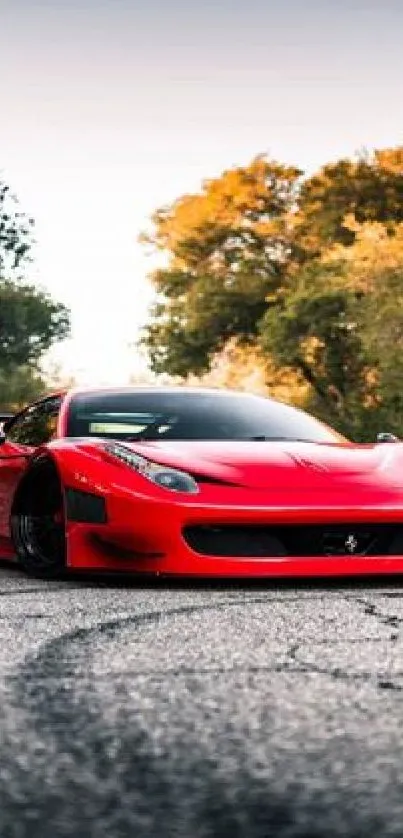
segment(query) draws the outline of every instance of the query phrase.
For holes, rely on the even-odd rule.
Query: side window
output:
[[[55,435],[60,407],[61,402],[61,398],[52,398],[36,404],[28,408],[11,423],[10,427],[7,431],[7,439],[13,442],[20,444],[34,447],[47,442]]]

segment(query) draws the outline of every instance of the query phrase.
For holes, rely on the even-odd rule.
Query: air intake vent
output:
[[[227,524],[188,526],[183,531],[183,535],[189,547],[197,553],[210,556],[259,557],[284,556],[295,557],[314,556],[321,557],[341,556],[345,557],[385,555],[403,555],[403,524],[373,524],[353,523],[344,525],[329,523],[318,525],[232,525]]]

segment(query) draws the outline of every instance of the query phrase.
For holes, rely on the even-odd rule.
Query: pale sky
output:
[[[403,143],[403,0],[188,0],[0,0],[0,174],[18,195],[22,208],[36,219],[35,280],[72,309],[72,338],[51,355],[82,383],[123,383],[140,368],[136,350],[129,345],[136,341],[153,293],[145,277],[153,265],[135,239],[155,208],[199,187],[202,179],[217,175],[225,168],[246,163],[261,152],[309,171],[328,161],[367,148],[392,146]]]

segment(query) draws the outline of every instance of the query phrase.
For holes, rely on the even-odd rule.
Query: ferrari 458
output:
[[[222,577],[271,577],[403,573],[403,444],[387,438],[379,443],[354,444],[303,411],[267,398],[224,390],[132,387],[117,389],[75,390],[42,398],[4,421],[0,435],[0,557],[18,562],[30,574],[50,577],[69,569],[123,572],[138,574]]]

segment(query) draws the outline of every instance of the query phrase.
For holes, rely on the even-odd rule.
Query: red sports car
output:
[[[271,577],[390,573],[403,573],[403,443],[353,444],[305,412],[266,398],[228,391],[181,388],[133,388],[76,390],[39,400],[5,422],[0,439],[0,557],[18,561],[31,574],[52,576],[67,568],[148,574],[251,577]]]

